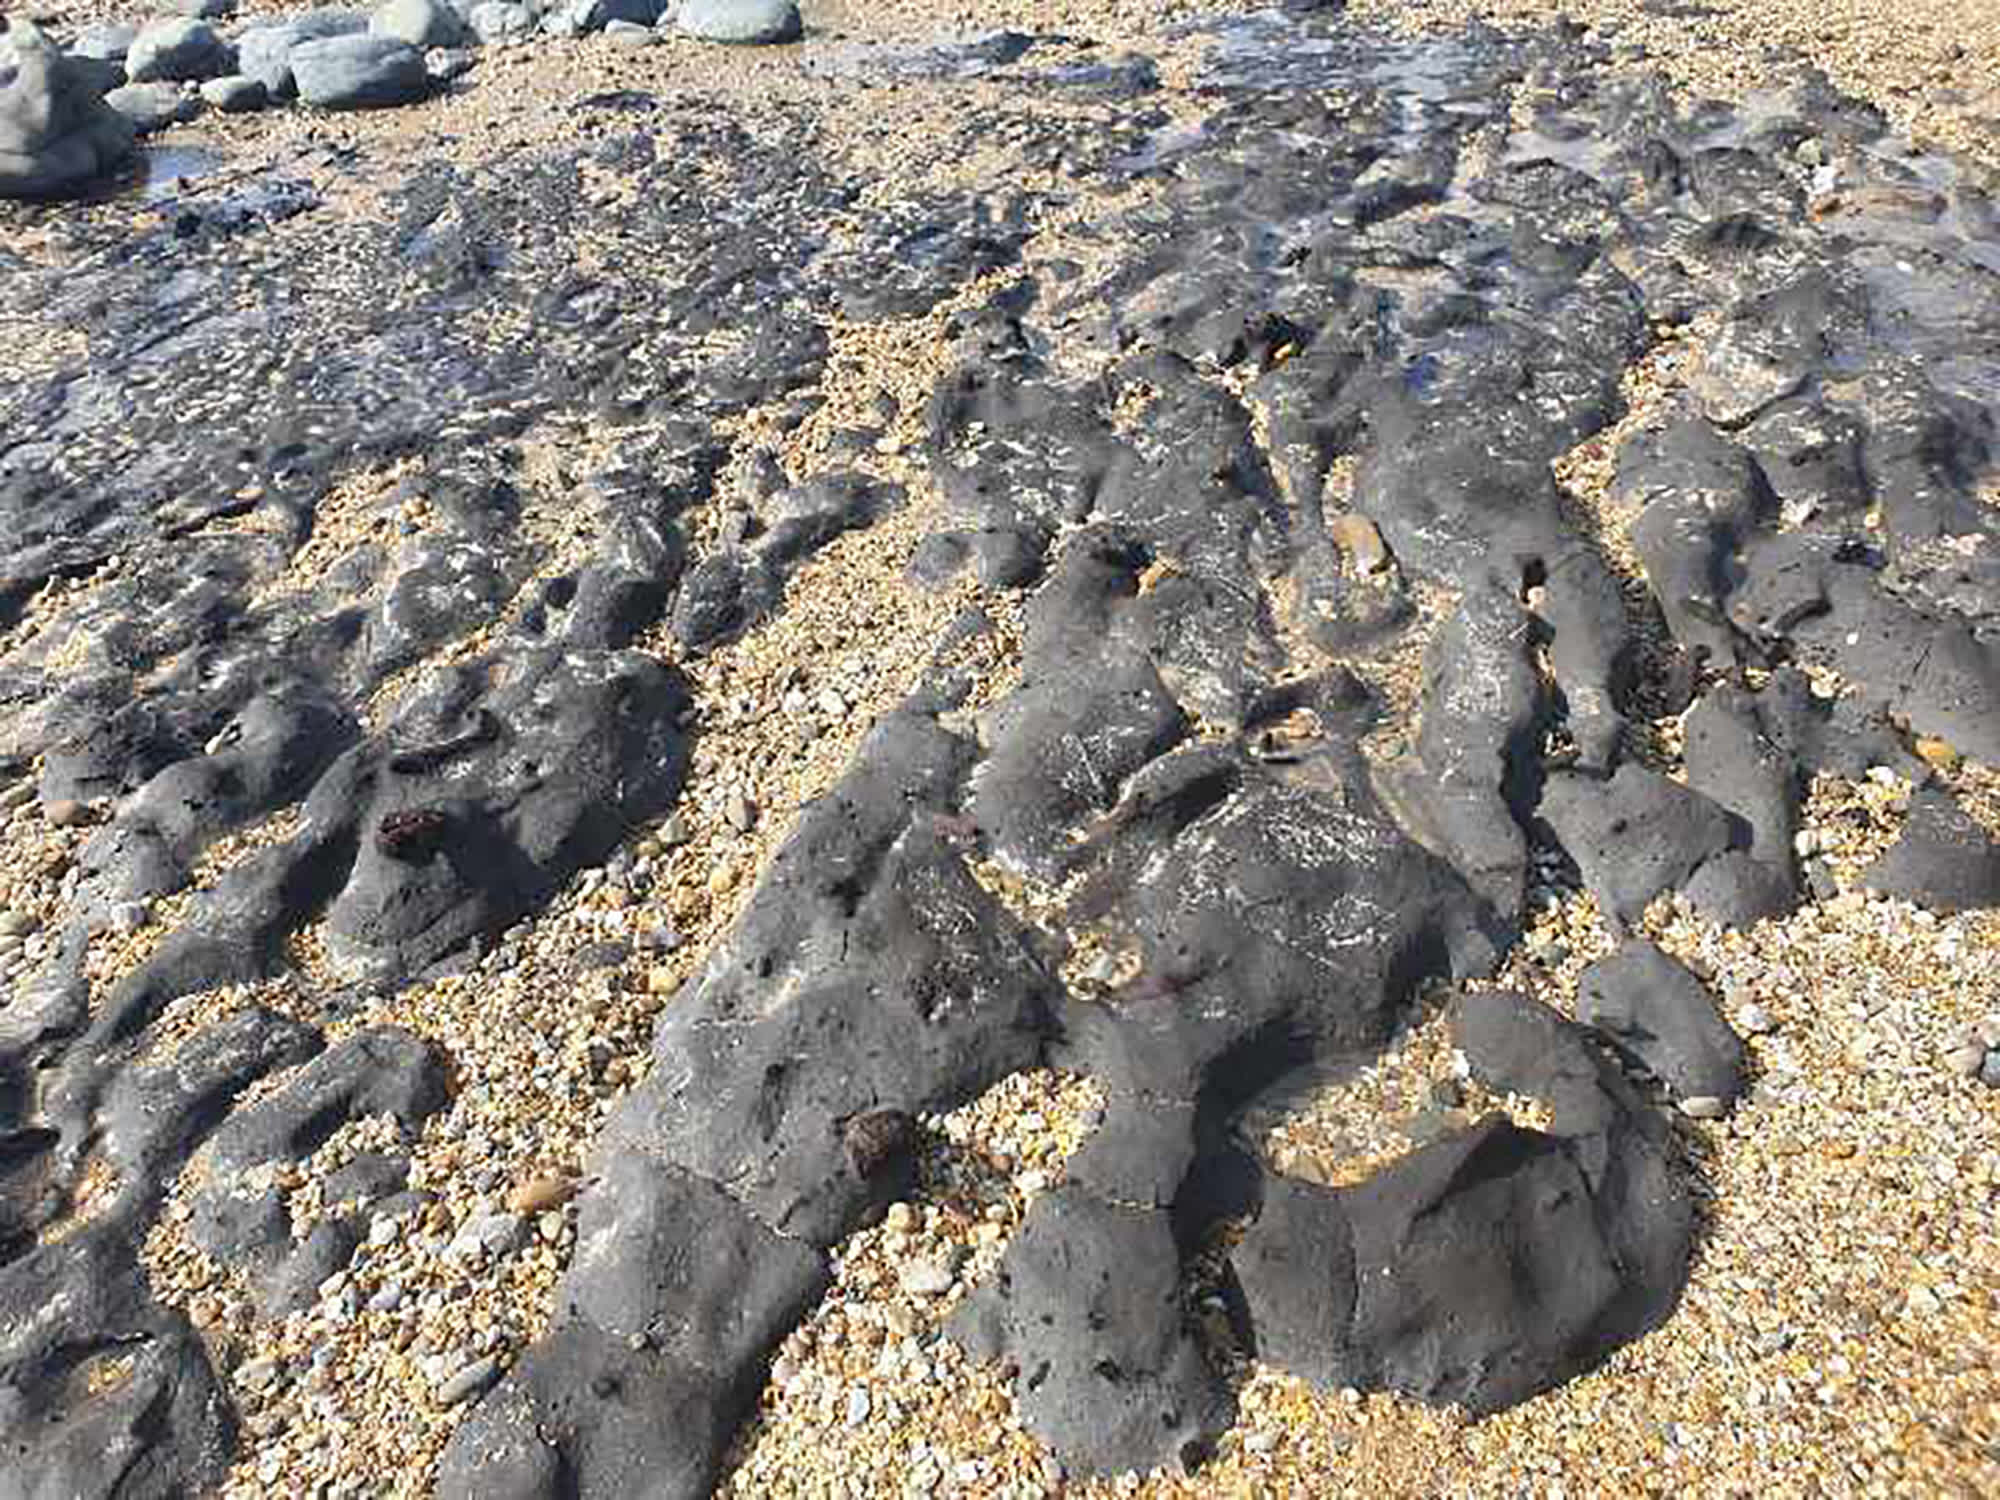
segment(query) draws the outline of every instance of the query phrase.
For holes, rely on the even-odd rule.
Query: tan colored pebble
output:
[[[573,1196],[577,1188],[576,1179],[560,1173],[544,1173],[528,1179],[516,1185],[510,1192],[506,1201],[508,1209],[516,1214],[529,1215],[538,1214],[561,1205]]]

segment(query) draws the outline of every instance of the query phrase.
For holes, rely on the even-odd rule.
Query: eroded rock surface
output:
[[[1572,873],[1622,934],[1664,895],[1741,926],[1810,899],[1793,844],[1810,778],[1886,765],[1924,782],[1908,734],[2000,761],[2000,582],[1990,484],[1997,251],[1985,190],[1947,162],[1912,196],[1870,115],[1812,80],[1748,109],[1687,112],[1567,34],[1394,45],[1321,15],[1198,26],[1193,125],[1149,108],[1157,68],[1054,60],[1061,40],[1013,35],[805,55],[829,75],[1017,91],[1007,151],[1062,172],[1062,193],[1003,180],[886,196],[790,102],[748,121],[630,91],[577,100],[585,141],[513,154],[501,171],[320,152],[313,172],[367,180],[380,212],[335,223],[303,171],[203,195],[158,229],[94,222],[78,267],[13,270],[5,293],[91,335],[59,376],[0,379],[0,748],[51,825],[91,825],[0,1019],[0,1453],[48,1491],[178,1492],[216,1485],[239,1439],[205,1342],[147,1287],[137,1253],[183,1167],[207,1172],[185,1232],[278,1318],[431,1207],[398,1154],[461,1087],[440,1048],[402,1028],[351,1024],[377,994],[478,956],[674,809],[706,732],[690,672],[783,616],[794,576],[837,538],[917,509],[911,590],[977,585],[1020,604],[1019,676],[989,702],[942,664],[869,733],[834,789],[802,811],[731,925],[660,1014],[648,1073],[621,1096],[593,1150],[548,1334],[467,1364],[440,1399],[467,1410],[436,1477],[448,1495],[706,1495],[783,1339],[823,1292],[841,1245],[906,1191],[926,1120],[1043,1064],[1094,1078],[1104,1118],[950,1326],[973,1355],[1006,1360],[1026,1425],[1077,1473],[1198,1462],[1233,1420],[1233,1394],[1180,1319],[1196,1259],[1226,1218],[1248,1221],[1230,1267],[1258,1356],[1309,1379],[1495,1411],[1574,1375],[1670,1314],[1688,1265],[1690,1200],[1658,1098],[1625,1077],[1615,1047],[1687,1098],[1734,1095],[1741,1051],[1694,981],[1640,941],[1595,974],[1584,1025],[1478,985],[1516,941],[1537,869]],[[1305,1071],[1377,1056],[1434,982],[1458,986],[1453,1033],[1479,1081],[1547,1104],[1548,1129],[1482,1118],[1340,1189],[1279,1175],[1235,1127]],[[812,474],[760,471],[751,433],[806,423],[833,395],[835,333],[903,327],[956,298],[951,366],[928,395],[919,494],[873,465],[867,432]],[[387,66],[396,96],[430,87],[413,44],[453,30],[443,11],[403,4],[381,25],[333,11],[242,34],[232,64],[275,95],[384,102],[348,63]],[[1716,318],[1688,394],[1617,453],[1615,495],[1636,517],[1617,540],[1559,489],[1551,465],[1622,416],[1621,378],[1669,326]],[[1874,885],[1946,909],[2000,895],[1992,843],[1928,786]],[[383,1132],[334,1209],[297,1223],[277,1179],[339,1130]],[[1685,706],[1685,780],[1642,758],[1629,726],[1668,642]],[[134,76],[206,77],[229,61],[196,22],[133,38]],[[537,432],[567,422],[605,434],[595,468],[550,479],[530,462]],[[109,979],[90,960],[136,903],[172,910],[145,957]],[[286,1007],[187,1022],[202,996],[289,975]],[[463,1258],[511,1254],[530,1225],[494,1209],[451,1241]],[[1050,261],[1034,226],[1061,207],[1096,258]],[[1561,86],[1526,128],[1509,103],[1526,80]],[[1022,910],[994,872],[1062,894],[1053,910]],[[85,1175],[110,1165],[115,1191],[76,1229]],[[589,255],[568,224],[585,215],[627,251]],[[1083,983],[1071,961],[1088,937],[1117,978]],[[1837,193],[1792,154],[1818,141]]]

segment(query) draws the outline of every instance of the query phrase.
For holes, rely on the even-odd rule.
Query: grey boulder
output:
[[[615,21],[650,27],[660,19],[664,9],[661,0],[568,0],[547,15],[542,24],[543,31],[553,37],[575,36],[602,30]]]
[[[492,43],[529,35],[535,28],[534,14],[524,6],[501,0],[484,0],[473,7],[468,18],[471,28],[481,42]]]
[[[468,31],[464,19],[442,0],[390,0],[374,14],[369,26],[370,34],[401,40],[420,49],[457,47],[467,39]]]
[[[315,10],[286,23],[254,27],[244,32],[238,40],[238,68],[240,73],[263,83],[271,100],[289,99],[297,93],[290,55],[298,47],[309,42],[366,31],[368,19],[359,13],[335,9]]]
[[[79,34],[69,50],[75,56],[107,61],[122,61],[138,32],[138,27],[128,24],[108,23],[87,27]]]
[[[126,54],[126,74],[131,82],[203,80],[232,72],[235,61],[233,50],[209,24],[197,19],[179,18],[155,22],[142,29],[130,44]]]
[[[203,102],[222,113],[245,113],[263,108],[269,101],[268,91],[263,81],[238,74],[210,80],[200,86],[199,93]]]
[[[406,42],[391,37],[351,35],[304,43],[291,51],[290,64],[301,101],[330,111],[392,107],[417,101],[428,93],[433,84],[420,51]]]
[[[156,133],[173,125],[194,119],[200,112],[200,101],[183,93],[178,84],[162,82],[129,83],[104,95],[105,103],[130,122],[136,136],[143,137]]]
[[[675,21],[682,33],[700,40],[741,45],[782,43],[797,40],[802,34],[802,22],[795,0],[683,0]]]
[[[131,124],[104,102],[90,71],[58,53],[30,23],[16,21],[9,34],[12,52],[0,51],[0,197],[44,198],[75,191],[129,155],[135,137]]]

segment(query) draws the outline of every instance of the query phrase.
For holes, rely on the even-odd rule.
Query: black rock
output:
[[[1113,1206],[1073,1184],[1039,1197],[993,1273],[952,1317],[948,1329],[976,1359],[1007,1359],[1016,1370],[1014,1393],[1031,1428],[1068,1464],[1094,1473],[1175,1463],[1190,1471],[1200,1466],[1233,1416],[1233,1401],[1183,1326],[1179,1311],[1180,1257],[1164,1211]]]
[[[1538,809],[1578,867],[1587,886],[1616,932],[1631,927],[1655,897],[1684,884],[1706,860],[1738,843],[1740,824],[1713,800],[1629,762],[1605,781],[1569,772],[1549,776]]]
[[[1690,971],[1651,942],[1635,939],[1586,968],[1579,980],[1576,1019],[1605,1033],[1614,1045],[1643,1068],[1663,1080],[1677,1099],[1708,1097],[1730,1102],[1740,1093],[1744,1058],[1743,1044],[1719,1014],[1705,987]]]
[[[1934,911],[1951,913],[2000,905],[2000,843],[1946,791],[1927,787],[1912,792],[1904,825],[1895,843],[1876,858],[1863,873],[1863,885],[1881,894],[1900,898]]]
[[[343,1125],[377,1114],[389,1114],[404,1131],[413,1133],[446,1102],[444,1066],[435,1049],[398,1027],[380,1026],[359,1031],[322,1053],[280,1089],[230,1117],[216,1134],[211,1153],[215,1170],[234,1173],[269,1161],[297,1163],[313,1152]]]

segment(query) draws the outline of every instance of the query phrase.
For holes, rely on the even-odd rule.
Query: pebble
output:
[[[898,1283],[904,1293],[912,1297],[937,1296],[949,1291],[955,1283],[956,1277],[955,1257],[939,1256],[922,1258],[906,1263],[897,1272]]]
[[[142,930],[151,921],[151,907],[146,901],[129,901],[115,904],[111,910],[111,922],[116,931],[128,935]]]
[[[1976,1041],[1970,1041],[1951,1049],[1946,1055],[1947,1064],[1957,1076],[1968,1079],[1979,1076],[1987,1055],[1986,1049]]]
[[[493,1213],[470,1219],[451,1242],[449,1253],[454,1259],[470,1259],[481,1253],[496,1257],[508,1254],[519,1246],[525,1232],[521,1218],[511,1213]]]
[[[671,850],[687,844],[691,836],[685,817],[677,812],[668,818],[658,833],[658,843],[663,850]]]
[[[40,924],[33,915],[17,911],[0,911],[0,937],[22,938],[34,932]]]
[[[845,1416],[846,1426],[857,1427],[866,1422],[871,1410],[871,1402],[868,1389],[858,1386],[850,1390],[846,1403]]]
[[[737,873],[734,865],[727,861],[718,862],[710,871],[706,883],[711,894],[720,896],[726,894],[733,889],[737,881]]]
[[[1717,1096],[1698,1095],[1680,1101],[1679,1108],[1686,1117],[1698,1120],[1715,1120],[1723,1118],[1728,1113],[1728,1103]]]
[[[23,779],[10,785],[0,792],[0,808],[11,811],[22,807],[34,800],[36,793],[32,780]]]
[[[76,799],[62,798],[46,804],[44,811],[45,821],[57,827],[81,827],[94,823],[97,819],[97,814],[90,804]]]
[[[520,1182],[508,1194],[506,1205],[511,1212],[522,1215],[536,1215],[558,1207],[574,1195],[577,1185],[575,1179],[560,1173],[544,1173]]]
[[[436,1393],[439,1403],[446,1406],[455,1405],[482,1391],[492,1382],[499,1370],[499,1356],[488,1354],[462,1366],[439,1386]]]
[[[1330,539],[1351,559],[1355,572],[1365,575],[1376,573],[1386,567],[1389,561],[1389,552],[1375,523],[1364,516],[1350,512],[1341,515],[1327,526]]]
[[[1764,1035],[1776,1030],[1776,1023],[1768,1011],[1753,1002],[1739,1008],[1736,1013],[1737,1026],[1742,1032],[1752,1035]]]
[[[755,825],[758,810],[754,802],[740,792],[731,792],[726,805],[725,816],[730,825],[739,832],[748,832]]]
[[[1118,964],[1114,954],[1102,953],[1097,956],[1083,972],[1082,976],[1086,981],[1099,985],[1109,985],[1116,977],[1118,970]]]
[[[264,1391],[276,1384],[282,1372],[281,1362],[273,1357],[266,1356],[248,1361],[235,1372],[239,1384],[252,1391]]]
[[[1913,747],[1917,755],[1930,765],[1938,769],[1948,771],[1954,769],[1960,762],[1959,752],[1947,741],[1934,737],[1920,737],[1915,740]]]

